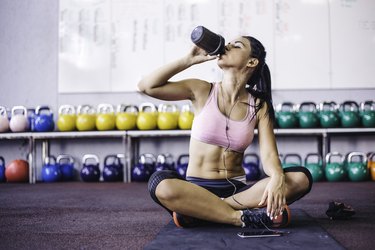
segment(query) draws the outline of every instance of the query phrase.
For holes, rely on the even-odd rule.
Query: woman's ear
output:
[[[247,66],[250,67],[256,67],[258,65],[259,61],[257,58],[251,58],[248,62]]]

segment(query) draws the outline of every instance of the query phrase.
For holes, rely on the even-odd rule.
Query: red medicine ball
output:
[[[7,182],[28,182],[29,180],[29,165],[27,161],[18,159],[19,160],[14,160],[8,164],[5,171],[5,175],[7,180]]]

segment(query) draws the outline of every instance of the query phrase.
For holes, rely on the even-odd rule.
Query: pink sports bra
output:
[[[229,119],[219,110],[217,103],[218,97],[217,99],[219,83],[214,83],[213,87],[204,107],[202,109],[200,113],[195,116],[192,127],[191,133],[191,137],[202,142],[219,146],[238,152],[243,153],[253,140],[254,136],[254,130],[256,123],[256,117],[254,114],[255,110],[254,105],[254,99],[249,93],[249,107],[246,115],[243,120],[237,121]],[[228,138],[226,134],[226,125],[228,119]]]

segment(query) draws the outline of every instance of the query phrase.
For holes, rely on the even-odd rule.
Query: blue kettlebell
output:
[[[246,176],[246,180],[249,181],[254,181],[259,179],[261,174],[259,166],[259,161],[260,163],[259,157],[257,154],[253,153],[247,153],[249,154],[245,154],[243,158],[243,165],[242,163]]]
[[[186,179],[186,174],[188,166],[189,158],[189,154],[183,154],[178,157],[177,162],[176,170],[179,175],[184,179]]]
[[[138,162],[132,169],[131,176],[132,181],[140,182],[144,182],[148,181],[152,173],[154,172],[156,159],[154,155],[149,153],[144,154],[140,155]]]
[[[0,182],[6,182],[5,169],[5,161],[3,157],[1,155],[0,157],[0,162],[1,160],[0,167]]]
[[[29,129],[27,130],[31,131],[34,131],[34,125],[35,113],[35,109],[33,108],[28,108],[27,111],[27,116],[29,124]]]
[[[56,163],[56,158],[53,156],[46,156],[44,160],[44,164],[42,168],[42,178],[43,182],[56,182],[61,180],[61,172],[59,167]]]
[[[35,111],[34,124],[34,131],[39,132],[44,132],[53,131],[54,129],[54,125],[53,114],[49,107],[47,106],[38,106]]]
[[[99,157],[93,154],[87,154],[83,156],[82,161],[83,166],[82,167],[80,174],[82,181],[87,182],[97,182],[100,180],[100,176],[101,172],[99,166]],[[89,164],[88,162],[89,160],[93,160],[94,162],[93,164]]]
[[[61,155],[59,155],[56,160],[61,172],[62,177],[62,181],[70,181],[74,180],[75,174],[74,164],[74,160],[72,156],[63,154]]]
[[[123,173],[122,168],[119,157],[116,155],[109,155],[105,157],[104,161],[104,165],[102,174],[103,176],[103,180],[107,182],[112,182],[121,181],[123,177]]]
[[[170,154],[169,153],[165,154],[162,154],[158,155],[155,168],[155,171],[170,170],[174,170],[175,168],[175,164],[173,158],[174,157]]]

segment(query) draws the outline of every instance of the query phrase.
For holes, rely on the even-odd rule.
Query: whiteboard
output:
[[[222,35],[228,41],[240,35],[250,35],[259,39],[267,49],[267,62],[271,71],[273,89],[320,89],[343,88],[362,88],[375,87],[372,72],[375,62],[375,1],[367,0],[136,0],[60,0],[59,19],[59,43],[58,88],[60,93],[116,92],[135,91],[138,81],[146,74],[166,63],[175,60],[188,52],[192,45],[190,34],[194,27],[202,25]],[[203,64],[196,65],[177,75],[173,79],[193,77],[216,81],[221,78],[221,73],[214,60]]]

